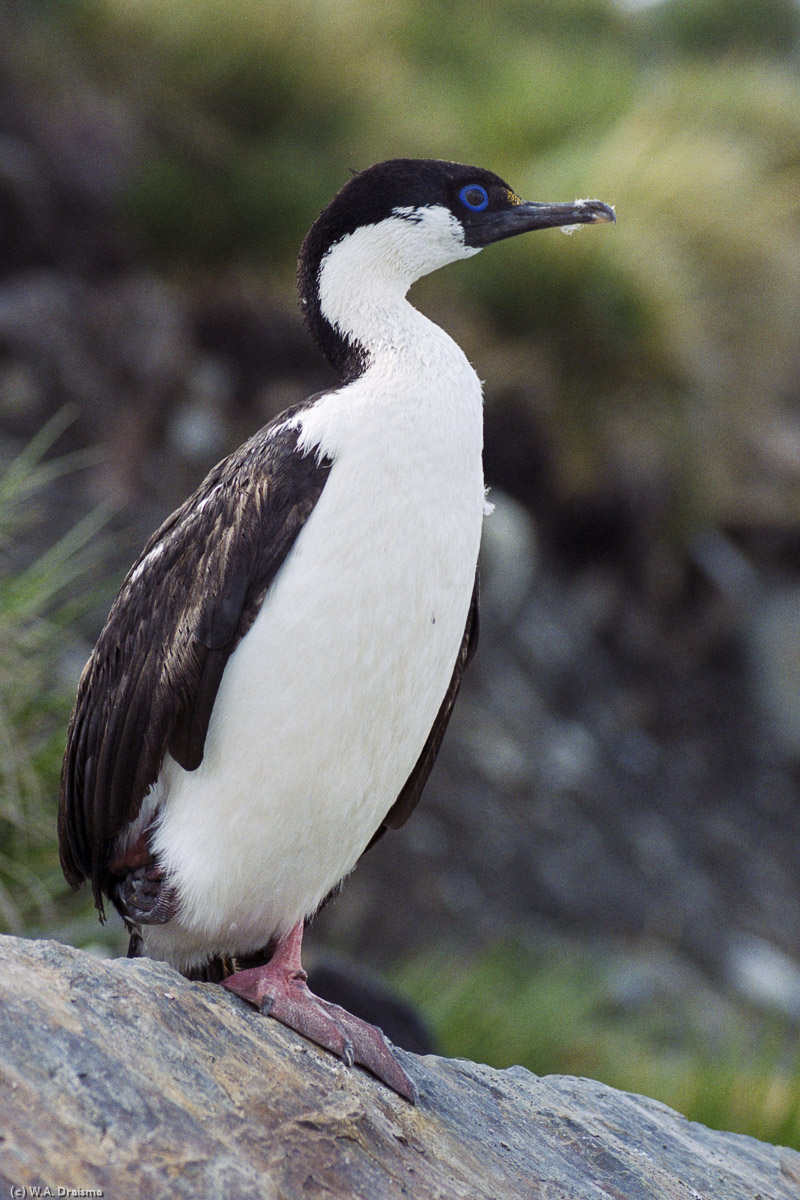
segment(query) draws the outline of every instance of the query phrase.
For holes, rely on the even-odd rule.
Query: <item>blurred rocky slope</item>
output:
[[[482,644],[424,803],[409,826],[378,845],[318,923],[317,934],[375,958],[394,957],[446,933],[468,943],[517,929],[560,928],[582,935],[646,939],[678,949],[741,989],[800,1017],[800,802],[798,792],[800,524],[790,518],[799,480],[792,450],[797,396],[787,388],[798,359],[776,366],[784,408],[770,410],[770,446],[758,457],[751,444],[765,429],[749,429],[737,466],[748,484],[726,508],[717,491],[714,525],[700,538],[684,527],[682,501],[630,407],[605,429],[618,437],[601,470],[586,470],[581,430],[569,442],[563,430],[577,419],[569,348],[558,370],[540,343],[485,333],[480,309],[439,294],[445,320],[488,376],[487,471],[498,509],[486,526]],[[245,269],[166,273],[144,252],[142,228],[119,213],[136,166],[155,157],[160,133],[151,108],[100,82],[75,49],[12,5],[1,18],[0,69],[0,439],[9,454],[67,402],[78,412],[66,442],[102,445],[104,468],[54,490],[40,530],[43,540],[109,494],[123,505],[117,525],[133,531],[109,573],[119,572],[156,523],[193,487],[207,467],[273,413],[332,380],[303,329],[285,278]],[[693,429],[702,443],[717,384],[705,393]],[[596,362],[602,394],[613,386],[612,365]],[[700,347],[704,373],[712,370],[713,338]],[[591,322],[581,308],[574,352]],[[563,383],[567,418],[554,418]],[[87,640],[98,630],[99,611],[85,624]],[[603,321],[589,353],[597,356]]]

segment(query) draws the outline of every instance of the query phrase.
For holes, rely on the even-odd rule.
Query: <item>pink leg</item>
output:
[[[354,1016],[338,1006],[316,997],[307,987],[307,977],[300,961],[304,924],[301,920],[278,945],[270,961],[265,965],[236,972],[222,982],[224,986],[277,1020],[340,1057],[350,1067],[354,1062],[363,1066],[399,1094],[414,1103],[415,1087],[394,1056],[382,1032],[376,1027]]]

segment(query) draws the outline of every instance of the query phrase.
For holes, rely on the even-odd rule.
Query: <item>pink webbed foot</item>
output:
[[[271,960],[263,966],[239,971],[222,981],[224,986],[282,1023],[340,1057],[348,1067],[356,1063],[364,1067],[396,1092],[413,1103],[417,1100],[415,1086],[394,1056],[382,1032],[376,1027],[354,1016],[339,1006],[320,999],[309,990],[300,960],[303,925],[301,921],[278,946]]]

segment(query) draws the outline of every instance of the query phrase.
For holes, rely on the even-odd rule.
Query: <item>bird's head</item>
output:
[[[488,170],[440,160],[393,159],[373,166],[353,176],[320,215],[304,241],[299,260],[300,300],[316,336],[336,366],[334,342],[341,339],[328,337],[324,326],[345,328],[339,314],[345,311],[354,292],[374,288],[383,295],[404,295],[415,280],[447,264],[472,255],[493,242],[536,229],[615,221],[613,208],[595,199],[556,204],[522,201],[504,180]]]

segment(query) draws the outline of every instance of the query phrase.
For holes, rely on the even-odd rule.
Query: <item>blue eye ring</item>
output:
[[[488,207],[489,201],[489,197],[486,188],[479,184],[475,183],[463,186],[459,192],[459,199],[465,207],[475,212],[479,212],[484,210]],[[474,201],[477,192],[480,198],[476,204]]]

